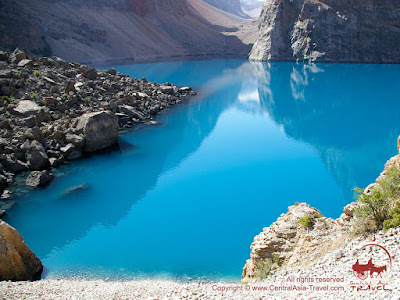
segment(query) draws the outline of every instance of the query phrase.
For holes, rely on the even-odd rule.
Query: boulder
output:
[[[96,69],[94,68],[88,68],[83,72],[83,76],[88,79],[91,80],[95,80],[97,77],[98,73]]]
[[[32,101],[28,100],[21,100],[23,101],[19,101],[16,108],[14,108],[14,112],[15,112],[20,115],[27,117],[29,116],[38,114],[41,109],[41,108],[39,105]]]
[[[28,59],[22,59],[18,64],[19,68],[20,67],[32,66],[33,65],[33,61]]]
[[[30,139],[31,140],[41,141],[43,138],[43,134],[41,130],[36,126],[35,127],[27,129],[24,134],[26,138]],[[38,119],[34,118],[35,121]],[[28,125],[30,125],[29,123]]]
[[[85,147],[82,149],[87,152],[93,152],[110,146],[118,143],[118,136],[119,130],[118,119],[115,114],[109,111],[99,111],[101,112],[88,113],[83,115],[78,119],[78,123],[76,127],[77,131],[82,133],[84,137],[86,142]]]
[[[0,280],[10,280],[14,281],[31,280],[39,280],[43,270],[43,266],[40,260],[29,248],[24,241],[21,235],[12,227],[5,222],[0,220]]]
[[[48,171],[32,171],[29,175],[26,180],[26,185],[32,187],[38,187],[46,185],[54,178],[54,175]]]
[[[5,169],[11,172],[17,173],[20,172],[24,171],[28,169],[27,165],[25,163],[15,159],[9,158],[7,158],[3,163]]]
[[[12,54],[11,54],[9,58],[11,63],[13,63],[17,64],[21,61],[28,58],[25,52],[16,48]]]
[[[45,149],[38,141],[34,140],[35,141],[32,141],[28,149],[25,154],[25,159],[26,157],[27,164],[30,170],[41,170],[46,169],[50,167],[50,163]]]

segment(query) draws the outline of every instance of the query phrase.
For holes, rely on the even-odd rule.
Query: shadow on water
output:
[[[161,113],[157,119],[161,123],[155,127],[165,127],[163,131],[146,127],[139,128],[130,133],[120,136],[120,146],[91,155],[85,159],[71,163],[55,172],[56,178],[48,187],[34,191],[18,200],[18,204],[7,215],[6,221],[15,225],[37,255],[44,258],[53,250],[63,248],[66,244],[80,239],[95,226],[113,226],[129,212],[132,206],[143,198],[155,186],[160,175],[175,167],[199,147],[204,139],[212,132],[221,113],[229,107],[237,96],[240,86],[224,68],[217,68],[218,72],[209,76],[209,81],[217,81],[222,85],[229,85],[229,93],[221,97],[216,90],[211,89],[198,91],[203,96],[207,94],[207,101],[200,101],[198,97],[190,98],[188,103],[183,103]],[[153,143],[152,147],[144,149],[135,145],[136,136],[141,134],[149,136]],[[212,114],[199,113],[199,111],[213,111]],[[240,67],[240,62],[233,67]]]
[[[251,62],[258,81],[258,87],[261,103],[274,121],[282,126],[286,134],[295,139],[312,145],[316,150],[321,160],[343,190],[346,198],[351,199],[353,187],[372,183],[382,170],[387,159],[396,154],[396,141],[400,131],[400,86],[399,67],[395,65],[324,64],[268,63]]]

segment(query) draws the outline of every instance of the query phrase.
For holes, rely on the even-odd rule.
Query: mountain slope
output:
[[[68,60],[92,63],[126,60],[142,61],[158,58],[179,56],[218,55],[227,55],[232,54],[245,56],[250,50],[251,46],[243,42],[238,38],[238,34],[224,34],[224,32],[238,32],[237,28],[245,19],[218,9],[207,4],[200,0],[131,0],[96,1],[92,0],[84,1],[79,0],[63,1],[33,0],[23,3],[16,0],[0,0],[0,38],[1,46],[11,49],[16,46],[22,47],[32,54],[56,55]],[[251,31],[254,27],[245,29]]]

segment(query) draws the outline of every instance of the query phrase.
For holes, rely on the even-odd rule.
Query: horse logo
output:
[[[367,264],[361,264],[358,258],[356,262],[352,267],[353,273],[356,277],[357,277],[362,280],[364,280],[369,276],[372,278],[380,276],[381,278],[383,275],[385,271],[386,273],[388,269],[388,265],[384,265],[380,266],[375,265],[372,258],[370,258]],[[387,255],[389,259],[390,265],[390,269],[392,265],[392,259],[390,253],[383,247],[379,245],[375,244],[368,244],[356,251],[354,255],[357,255],[359,251],[363,250],[364,249],[369,246],[378,247],[384,250]]]

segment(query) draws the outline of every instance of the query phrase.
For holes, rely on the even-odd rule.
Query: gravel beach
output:
[[[247,284],[236,283],[212,282],[180,282],[169,280],[142,280],[120,281],[49,279],[33,282],[0,282],[0,299],[7,299],[324,299],[400,299],[400,254],[400,227],[385,232],[381,232],[363,239],[356,239],[329,253],[313,264],[298,270],[278,270],[269,276],[267,280],[260,282],[251,282]],[[355,262],[354,251],[373,241],[374,244],[378,244],[388,250],[392,258],[392,265],[382,277],[369,278],[362,280],[353,275],[352,266]],[[372,255],[377,262],[385,253],[371,247],[366,250],[365,257]]]

